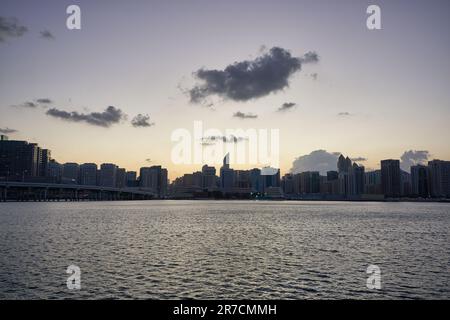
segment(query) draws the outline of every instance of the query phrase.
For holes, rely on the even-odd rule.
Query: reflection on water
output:
[[[359,299],[388,298],[450,298],[450,241],[449,237],[450,205],[433,203],[265,202],[241,201],[137,201],[131,202],[25,203],[0,203],[0,299],[47,298],[51,299],[72,298],[139,298],[162,299],[192,298],[201,299],[319,299],[355,298]],[[366,286],[366,268],[372,264],[379,265],[382,273],[382,290],[369,290]],[[68,290],[66,284],[66,268],[73,264],[81,267],[81,290]]]

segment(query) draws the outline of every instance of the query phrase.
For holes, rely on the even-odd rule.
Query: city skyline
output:
[[[382,14],[382,30],[368,30],[365,25],[367,1],[346,1],[338,3],[305,1],[258,2],[252,1],[219,3],[202,1],[165,3],[137,1],[132,4],[109,0],[107,12],[103,12],[101,2],[78,1],[83,16],[81,30],[68,30],[65,25],[67,1],[4,1],[1,23],[16,28],[15,32],[1,34],[0,49],[2,72],[0,83],[2,89],[0,129],[12,139],[38,142],[53,151],[53,156],[61,162],[113,162],[137,172],[140,167],[161,164],[168,169],[171,181],[185,173],[196,171],[199,165],[176,165],[171,162],[171,133],[178,128],[192,129],[194,120],[202,120],[207,128],[280,129],[280,170],[286,173],[316,159],[324,159],[325,166],[336,154],[345,153],[368,168],[378,168],[380,160],[405,156],[405,161],[427,161],[431,159],[450,159],[450,152],[446,138],[450,135],[448,102],[450,98],[447,88],[450,84],[449,44],[445,33],[450,28],[448,2],[436,1],[431,3],[378,1]],[[213,70],[224,76],[228,67],[245,62],[262,67],[277,61],[278,53],[291,63],[284,78],[271,78],[267,88],[233,94],[232,87],[210,90],[216,83],[206,80]],[[240,22],[230,25],[230,17]],[[411,40],[419,38],[422,46]],[[265,84],[264,79],[258,79],[257,84]]]
[[[402,169],[400,159],[385,159],[380,161],[381,169],[366,171],[365,167],[341,153],[323,175],[323,171],[307,170],[281,174],[280,168],[255,168],[244,170],[232,167],[228,152],[224,157],[219,171],[213,166],[203,165],[201,169],[191,173],[186,173],[170,181],[167,169],[157,164],[140,168],[138,172],[122,168],[113,163],[103,163],[99,165],[91,162],[81,164],[74,162],[58,163],[51,155],[51,150],[42,148],[37,144],[24,141],[9,140],[7,136],[0,135],[0,181],[3,185],[2,199],[6,201],[9,188],[37,188],[38,194],[32,195],[35,201],[42,198],[42,188],[46,189],[44,199],[47,200],[47,188],[76,188],[76,192],[68,196],[80,200],[104,199],[103,191],[107,190],[116,192],[111,199],[120,199],[122,190],[126,199],[133,199],[134,192],[150,194],[154,197],[164,199],[208,198],[245,199],[249,198],[301,200],[353,200],[380,201],[391,198],[418,198],[423,199],[432,198],[443,199],[450,198],[450,161],[434,159],[426,163],[413,163],[409,168],[410,173]],[[29,193],[15,192],[16,199],[29,199]],[[79,198],[77,190],[89,190]],[[63,196],[60,189],[60,195],[54,199],[59,199]]]

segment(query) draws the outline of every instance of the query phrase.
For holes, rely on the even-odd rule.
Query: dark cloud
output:
[[[67,121],[76,122],[84,122],[92,125],[104,127],[110,127],[112,124],[119,123],[121,120],[126,118],[126,116],[120,109],[113,106],[108,106],[105,111],[101,112],[93,112],[86,114],[75,111],[69,112],[61,110],[54,108],[47,110],[46,114],[53,117],[62,119]]]
[[[189,91],[191,102],[196,103],[201,103],[208,97],[212,95],[216,95],[228,100],[239,101],[247,101],[252,99],[259,98],[286,88],[289,86],[289,78],[296,72],[301,70],[302,64],[316,62],[320,59],[317,54],[313,52],[309,52],[301,57],[293,57],[289,51],[279,47],[273,47],[267,52],[253,60],[239,61],[227,66],[224,70],[214,70],[201,69],[195,72],[195,77],[204,83],[194,87]]]
[[[318,74],[317,73],[314,73],[310,74],[310,76],[313,80],[317,80],[318,76]]]
[[[9,134],[17,132],[17,130],[6,127],[4,128],[0,128],[0,133],[3,134]]]
[[[244,113],[239,111],[235,113],[234,112],[233,117],[244,119],[254,119],[258,117],[257,115],[250,113]]]
[[[154,123],[149,122],[150,118],[149,115],[138,114],[138,115],[133,118],[131,122],[131,123],[133,126],[134,127],[149,127],[154,125]]]
[[[22,36],[22,35],[28,31],[28,29],[24,26],[19,23],[18,19],[13,17],[9,18],[0,16],[0,42],[4,42],[8,38],[13,38]]]
[[[348,116],[352,115],[348,112],[340,112],[339,111],[338,116],[345,116],[343,117]]]
[[[290,102],[286,102],[281,105],[281,107],[279,107],[277,111],[279,112],[283,112],[293,109],[296,105],[296,103]]]
[[[401,157],[400,158],[400,166],[403,170],[408,172],[410,171],[410,167],[415,165],[422,164],[426,164],[426,163],[430,156],[429,151],[425,150],[408,150],[410,151],[405,151]]]
[[[298,173],[308,171],[319,171],[321,175],[325,175],[327,171],[337,170],[337,162],[341,152],[328,152],[325,150],[315,150],[309,154],[301,156],[295,159],[290,170],[291,173]],[[356,157],[351,160],[356,161],[366,161],[367,159],[363,157]]]
[[[54,37],[53,34],[49,31],[47,30],[43,30],[45,31],[41,31],[40,34],[42,38],[51,40],[55,38]]]
[[[148,158],[144,160],[148,163],[152,163],[153,162],[152,159]]]

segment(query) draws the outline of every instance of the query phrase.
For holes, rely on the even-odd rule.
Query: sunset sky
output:
[[[0,0],[0,129],[12,139],[31,141],[52,150],[52,156],[59,162],[113,162],[132,171],[142,166],[160,164],[168,168],[170,178],[199,169],[200,165],[176,165],[171,160],[171,133],[180,127],[193,131],[194,120],[201,120],[205,128],[229,129],[248,128],[280,130],[280,164],[282,173],[289,172],[296,157],[308,155],[315,150],[325,150],[329,153],[342,152],[368,168],[377,168],[382,158],[399,158],[406,151],[427,151],[425,157],[450,160],[450,58],[450,1],[329,1],[239,0],[215,1],[210,0],[148,1],[44,1]],[[66,7],[75,3],[81,7],[81,30],[69,30],[66,26]],[[381,7],[382,30],[368,30],[366,9],[372,3]],[[245,64],[234,64],[248,61],[250,69],[239,69]],[[229,79],[231,84],[223,84],[222,79]],[[273,75],[266,70],[277,70]]]

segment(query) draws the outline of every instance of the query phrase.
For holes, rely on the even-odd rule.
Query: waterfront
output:
[[[346,299],[413,299],[450,298],[450,205],[443,203],[331,202],[199,201],[117,201],[112,202],[22,203],[0,203],[0,299],[54,299],[71,298],[94,299],[110,298],[129,299],[242,299]],[[370,290],[366,288],[366,268],[373,263],[381,268],[382,290]],[[81,290],[68,290],[66,286],[66,268],[72,264],[81,267]]]

